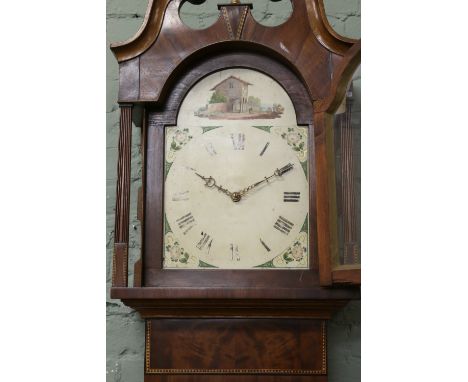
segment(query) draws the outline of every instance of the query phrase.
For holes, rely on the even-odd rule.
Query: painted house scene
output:
[[[211,96],[205,105],[201,107],[195,112],[195,116],[217,120],[268,119],[280,118],[285,109],[279,104],[262,104],[261,99],[249,94],[249,89],[253,84],[231,75],[216,85],[211,90]]]

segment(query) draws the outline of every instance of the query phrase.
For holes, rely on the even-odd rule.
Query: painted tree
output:
[[[221,103],[226,103],[227,101],[226,97],[218,92],[219,91],[215,91],[212,95],[210,100],[209,102],[210,104]]]

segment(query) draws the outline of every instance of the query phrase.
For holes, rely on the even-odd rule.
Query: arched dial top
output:
[[[308,128],[296,125],[294,108],[286,92],[271,78],[259,72],[247,69],[229,69],[217,72],[205,78],[193,87],[185,99],[180,109],[177,126],[166,127],[164,210],[164,268],[187,269],[219,268],[224,269],[270,269],[274,268],[303,269],[309,267],[309,242],[308,225],[309,198],[307,148]]]

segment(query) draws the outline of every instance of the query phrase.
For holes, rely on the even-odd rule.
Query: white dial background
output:
[[[303,167],[307,168],[307,128],[298,127],[294,107],[288,95],[277,82],[265,74],[249,69],[236,68],[223,70],[209,75],[194,85],[184,100],[179,111],[177,126],[166,127],[166,145],[165,151],[166,173],[164,195],[165,225],[164,248],[164,268],[186,268],[195,269],[212,266],[227,269],[249,269],[253,267],[272,268],[308,268],[308,228],[302,229],[308,215],[308,183]],[[213,177],[217,184],[233,192],[238,191],[269,176],[288,163],[294,164],[294,169],[280,178],[276,177],[269,182],[252,190],[237,203],[215,188],[207,188],[204,181],[195,175],[195,171],[206,177]],[[231,106],[212,104],[211,99],[216,89],[229,98],[234,90],[241,85],[243,100],[256,100],[257,104],[244,105],[239,114],[227,111]],[[280,217],[291,223],[286,234],[275,228],[275,224]],[[298,201],[284,202],[284,192],[301,193]],[[243,147],[235,147],[233,142],[244,136]],[[223,90],[222,84],[228,85]]]
[[[296,154],[282,137],[251,126],[233,126],[217,128],[195,137],[178,152],[167,176],[165,187],[165,206],[166,218],[175,237],[185,251],[196,256],[204,262],[220,268],[237,268],[246,269],[261,265],[279,255],[293,244],[300,232],[308,213],[308,184],[305,174]],[[196,175],[195,171],[206,177],[213,177],[217,183],[232,192],[240,190],[273,174],[276,169],[286,166],[289,162],[295,167],[281,177],[276,177],[252,190],[237,203],[233,202],[229,196],[214,188],[208,188],[203,180]],[[287,235],[275,228],[275,223],[281,217],[294,224]],[[244,150],[235,150],[231,137],[238,138],[240,133],[245,136]],[[284,202],[284,192],[300,192],[299,202]],[[194,221],[179,227],[180,219],[188,215],[192,216]],[[203,245],[196,246],[206,235],[210,236]],[[194,127],[188,131],[194,133]],[[267,144],[267,149],[260,155]],[[261,239],[268,248],[261,243]]]

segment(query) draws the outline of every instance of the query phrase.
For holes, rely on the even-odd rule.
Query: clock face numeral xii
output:
[[[231,134],[231,138],[234,150],[244,150],[245,148],[245,134],[243,133],[237,133],[235,134]]]

